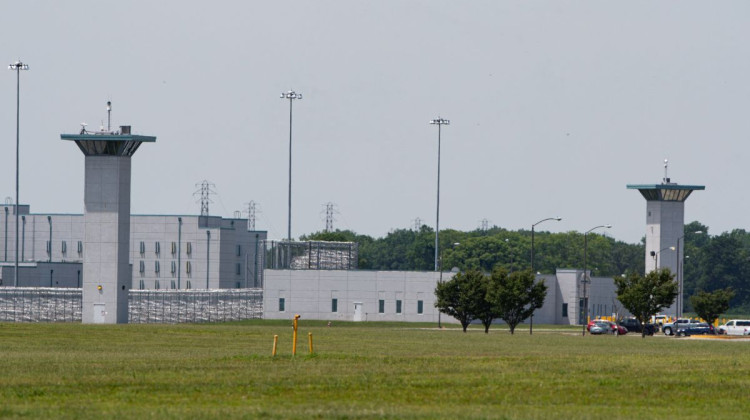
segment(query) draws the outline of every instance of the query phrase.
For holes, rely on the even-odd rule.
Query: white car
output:
[[[736,335],[750,335],[750,320],[731,320],[724,324],[718,327],[719,334]]]

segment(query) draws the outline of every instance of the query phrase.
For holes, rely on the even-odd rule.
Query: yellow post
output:
[[[273,348],[272,352],[272,356],[275,357],[277,352],[277,349],[278,335],[274,335]]]
[[[298,327],[298,320],[300,317],[299,313],[294,316],[293,325],[293,344],[292,355],[294,356],[296,355]]]
[[[309,351],[310,354],[313,354],[313,342],[312,333],[308,333]]]

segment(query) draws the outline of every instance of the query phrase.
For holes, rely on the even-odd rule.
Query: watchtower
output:
[[[647,209],[645,244],[645,269],[647,273],[660,268],[669,268],[671,272],[676,274],[680,289],[680,295],[677,304],[670,308],[675,315],[679,315],[681,311],[677,311],[678,306],[681,310],[682,282],[682,271],[684,252],[684,203],[693,191],[706,189],[701,185],[681,185],[671,182],[667,172],[668,166],[668,161],[664,160],[665,175],[661,184],[628,184],[627,189],[638,189],[647,202]]]
[[[156,142],[156,137],[131,134],[131,126],[120,126],[119,130],[86,131],[85,124],[79,134],[61,134],[61,139],[75,142],[85,156],[84,229],[84,248],[82,290],[83,296],[82,323],[128,323],[128,291],[131,286],[132,272],[129,263],[130,226],[131,158],[142,142]]]

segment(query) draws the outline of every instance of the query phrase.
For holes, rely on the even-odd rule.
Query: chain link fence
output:
[[[129,295],[129,323],[190,323],[235,321],[249,319],[259,319],[263,317],[263,297],[262,289],[220,289],[216,290],[130,290]],[[77,288],[28,288],[0,287],[0,322],[82,322],[82,290]]]

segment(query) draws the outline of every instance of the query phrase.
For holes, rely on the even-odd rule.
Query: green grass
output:
[[[290,321],[259,321],[225,324],[163,325],[0,324],[0,418],[496,418],[736,418],[750,415],[747,393],[750,388],[750,342],[630,336],[580,336],[580,329],[538,325],[532,337],[524,326],[511,336],[507,331],[493,328],[488,336],[475,326],[466,335],[453,326],[441,331],[426,325],[390,323],[336,323],[329,329],[324,322],[301,321],[297,357],[291,357],[292,330]],[[315,354],[307,355],[307,332],[313,333]],[[271,357],[273,335],[279,334],[279,355]]]

